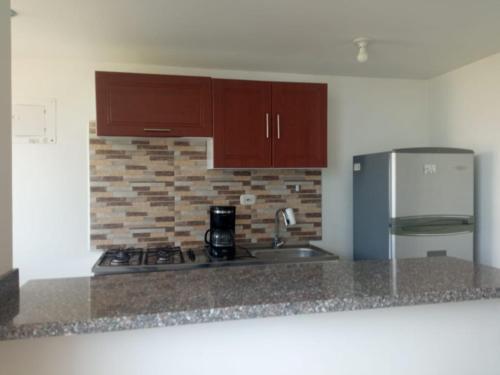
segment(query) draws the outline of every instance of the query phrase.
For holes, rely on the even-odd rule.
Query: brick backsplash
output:
[[[321,170],[288,169],[224,170],[207,169],[206,150],[206,140],[179,138],[149,138],[97,137],[95,124],[91,122],[89,139],[90,155],[90,197],[91,247],[96,250],[131,246],[144,248],[165,245],[175,245],[185,247],[202,245],[204,233],[209,226],[209,205],[236,205],[236,235],[239,242],[270,242],[274,231],[274,215],[277,208],[290,207],[295,209],[297,225],[282,232],[284,238],[297,242],[321,239]],[[240,194],[254,194],[257,198],[256,204],[249,206],[240,205]],[[295,184],[300,184],[300,192],[295,192]]]

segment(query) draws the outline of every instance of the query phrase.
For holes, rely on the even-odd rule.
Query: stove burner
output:
[[[179,247],[171,247],[165,246],[167,247],[151,248],[146,251],[145,264],[148,265],[167,265],[180,264],[184,263],[183,255]]]
[[[158,251],[157,255],[156,264],[163,264],[170,263],[172,262],[172,258],[175,253],[171,250],[169,251],[165,249],[162,249]]]
[[[113,257],[110,262],[111,265],[123,265],[128,264],[128,263],[130,259],[130,255],[125,251],[118,251]]]

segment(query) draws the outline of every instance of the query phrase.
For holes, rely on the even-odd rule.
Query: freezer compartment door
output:
[[[391,217],[404,217],[428,215],[473,215],[474,206],[474,185],[473,154],[410,153],[391,153]]]
[[[470,261],[473,261],[473,239],[474,234],[471,232],[458,233],[443,235],[412,235],[408,236],[391,234],[391,258],[401,259],[406,258],[414,258],[436,256],[446,256],[455,257]]]

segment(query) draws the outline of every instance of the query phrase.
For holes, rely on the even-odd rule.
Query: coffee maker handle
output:
[[[210,232],[210,229],[208,229],[205,233],[205,242],[206,244],[210,244],[210,241],[207,240],[207,236]]]

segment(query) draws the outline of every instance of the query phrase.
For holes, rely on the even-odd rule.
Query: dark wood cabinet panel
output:
[[[213,143],[214,167],[219,168],[321,168],[327,166],[327,84],[266,82],[234,80],[213,80],[214,112],[214,139]]]
[[[274,129],[273,150],[273,166],[279,168],[299,167],[310,168],[321,168],[327,166],[327,85],[311,83],[272,83],[272,98]]]
[[[142,74],[104,72],[96,72],[97,133],[103,136],[145,136],[149,137],[160,136],[191,136],[208,137],[212,136],[212,105],[211,78]]]
[[[243,81],[233,80],[213,79],[214,117],[214,168],[263,168],[272,166],[272,132],[271,83],[267,82]]]

